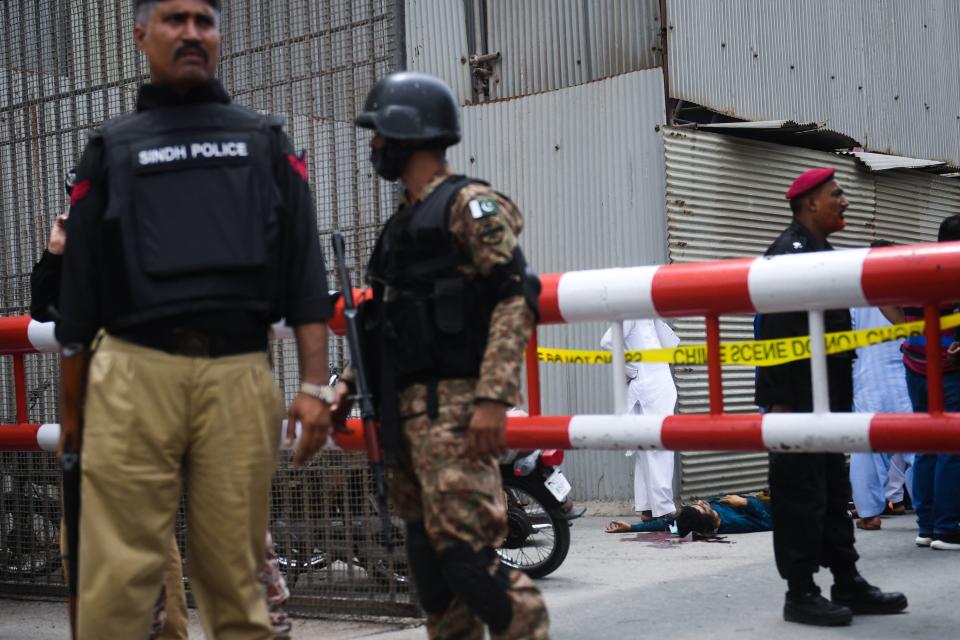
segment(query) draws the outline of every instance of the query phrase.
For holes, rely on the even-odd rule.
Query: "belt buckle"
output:
[[[176,350],[179,354],[190,357],[210,357],[211,341],[210,336],[201,332],[190,330],[179,329],[174,332],[176,340]]]

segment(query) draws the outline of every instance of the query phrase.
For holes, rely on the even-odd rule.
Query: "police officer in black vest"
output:
[[[368,327],[366,369],[375,374],[383,443],[396,460],[390,475],[391,504],[407,524],[407,553],[421,602],[426,612],[430,639],[483,638],[486,625],[493,638],[546,639],[549,633],[548,615],[540,592],[525,573],[502,566],[494,549],[506,536],[506,510],[496,457],[503,450],[506,410],[520,402],[520,369],[535,320],[540,281],[527,267],[517,240],[523,219],[512,201],[481,181],[451,173],[444,150],[460,141],[459,108],[449,88],[435,77],[402,71],[383,78],[371,90],[355,124],[372,130],[371,162],[382,179],[403,181],[405,192],[402,206],[386,223],[366,272],[375,296],[360,309]],[[349,406],[347,382],[339,387],[333,422],[341,423]]]
[[[147,638],[152,604],[159,594],[184,476],[187,486],[187,555],[192,587],[207,637],[221,640],[270,638],[270,624],[256,574],[264,558],[270,484],[279,446],[283,399],[273,380],[267,353],[269,325],[283,316],[295,328],[303,385],[286,415],[304,429],[294,461],[303,462],[324,443],[330,425],[326,320],[332,313],[303,157],[295,153],[278,120],[235,105],[215,77],[220,47],[220,3],[215,0],[136,0],[135,40],[149,61],[152,82],[141,87],[135,113],[112,119],[94,132],[84,153],[72,194],[57,336],[64,349],[64,372],[89,361],[85,394],[79,397],[64,373],[63,432],[83,423],[78,636],[82,638]],[[75,418],[78,401],[83,403],[82,418]]]

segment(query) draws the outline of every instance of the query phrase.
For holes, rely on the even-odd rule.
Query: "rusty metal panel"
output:
[[[455,169],[486,180],[515,200],[526,219],[521,241],[529,262],[540,272],[663,263],[666,258],[666,231],[664,211],[664,170],[662,141],[656,129],[665,122],[662,77],[660,68],[635,72],[548,93],[463,108],[464,141],[447,152]],[[551,414],[606,413],[613,411],[609,369],[600,366],[546,364],[541,365],[544,411]],[[584,452],[571,455],[567,464],[577,499],[627,499],[632,495],[631,462],[620,455],[601,452]],[[565,326],[540,327],[539,342],[547,346],[596,349],[605,328],[600,322]],[[622,473],[610,474],[610,468],[622,469]]]
[[[670,97],[694,102],[723,113],[749,120],[793,119],[799,121],[825,121],[828,127],[859,140],[867,150],[960,164],[960,112],[957,107],[960,79],[956,66],[941,62],[960,59],[960,5],[952,0],[931,0],[919,3],[912,0],[851,0],[843,2],[828,0],[732,0],[722,3],[693,0],[667,0]]]
[[[407,64],[409,68],[437,75],[449,83],[462,104],[515,97],[563,88],[618,74],[655,67],[661,65],[659,0],[611,0],[603,2],[589,2],[582,0],[467,0],[452,2],[437,0],[411,0],[406,3]],[[490,67],[493,71],[487,92],[475,93],[469,62],[471,54],[495,54],[501,55]]]
[[[520,3],[509,0],[487,0],[487,53],[500,52],[501,58],[494,68],[496,73],[490,84],[490,99],[508,98],[562,88],[621,73],[654,67],[660,65],[659,46],[659,0],[614,0],[599,3],[580,0],[532,0]]]

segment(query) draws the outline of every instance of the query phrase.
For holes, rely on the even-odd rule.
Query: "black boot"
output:
[[[804,591],[788,591],[786,595],[783,613],[784,620],[804,624],[820,626],[842,626],[849,625],[852,620],[852,613],[850,609],[844,606],[833,603],[822,596],[818,588],[814,587]]]
[[[834,584],[831,589],[831,599],[834,604],[847,607],[855,614],[892,614],[901,612],[908,606],[906,595],[896,592],[884,592],[866,582],[867,581],[857,574],[850,582]]]

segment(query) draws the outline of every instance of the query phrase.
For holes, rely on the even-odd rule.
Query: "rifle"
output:
[[[360,339],[359,323],[357,318],[358,310],[355,304],[352,285],[345,257],[345,242],[341,233],[337,232],[332,235],[332,243],[337,265],[340,272],[344,303],[344,317],[351,362],[355,373],[356,399],[359,405],[366,443],[369,466],[375,485],[382,532],[383,543],[387,550],[392,550],[392,526],[390,521],[384,472],[383,453],[379,440],[379,426],[376,421],[376,414],[367,382]]]
[[[62,474],[62,490],[63,527],[66,535],[66,555],[62,558],[68,585],[68,613],[72,638],[77,639],[76,623],[77,619],[78,572],[81,466],[80,461],[83,425],[83,403],[91,354],[87,349],[77,349],[74,344],[63,348],[61,363],[60,410],[62,436],[59,451]],[[67,211],[69,214],[72,191],[77,179],[77,170],[74,166],[67,173],[64,180],[64,186],[68,201]],[[54,303],[48,308],[55,321],[59,322],[60,315]]]
[[[63,559],[67,576],[69,600],[68,609],[72,638],[76,638],[78,566],[81,468],[80,464],[83,424],[83,402],[91,354],[88,350],[73,351],[68,347],[63,350],[61,366],[60,414],[62,431],[61,438],[62,445],[61,452],[63,516],[67,539],[66,554]]]

